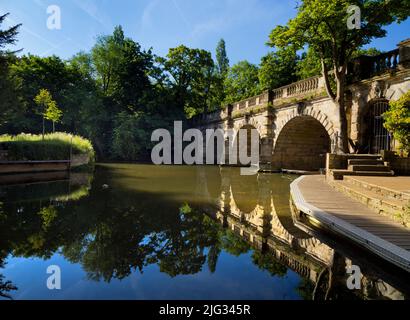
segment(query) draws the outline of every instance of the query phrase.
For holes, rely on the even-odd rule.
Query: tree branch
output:
[[[321,57],[322,73],[325,81],[325,85],[326,91],[329,97],[335,102],[336,96],[331,87],[329,77],[329,72],[326,65],[325,61],[323,57]]]

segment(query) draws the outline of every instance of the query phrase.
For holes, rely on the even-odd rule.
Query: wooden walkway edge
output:
[[[335,190],[325,182],[324,176],[317,176],[303,176],[294,181],[290,186],[292,199],[297,209],[318,221],[332,231],[350,239],[359,245],[366,248],[386,260],[410,272],[410,230],[372,211],[364,205]]]

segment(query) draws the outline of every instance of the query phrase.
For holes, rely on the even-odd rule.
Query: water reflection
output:
[[[277,175],[239,176],[239,169],[211,167],[158,167],[130,165],[105,165],[98,167],[94,175],[79,173],[45,182],[31,179],[29,183],[17,180],[0,188],[0,200],[3,204],[0,214],[0,263],[5,263],[9,257],[38,258],[46,260],[58,252],[70,263],[81,265],[89,280],[104,283],[128,278],[136,271],[142,273],[150,266],[157,265],[160,273],[168,275],[178,281],[180,275],[198,275],[206,269],[213,275],[224,262],[218,262],[223,253],[236,257],[249,254],[251,263],[263,272],[267,272],[272,278],[285,279],[290,270],[300,276],[295,289],[299,298],[310,299],[366,298],[373,299],[400,299],[408,297],[408,275],[382,263],[348,244],[341,244],[291,213],[289,202],[289,184],[293,177]],[[351,291],[346,288],[346,267],[352,264],[360,265],[364,274],[362,291]],[[0,276],[0,292],[3,296],[13,296],[14,284]],[[248,268],[245,263],[237,268]]]

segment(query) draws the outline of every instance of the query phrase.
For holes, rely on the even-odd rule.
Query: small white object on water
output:
[[[107,184],[103,184],[102,187],[104,189],[109,189],[109,185]]]

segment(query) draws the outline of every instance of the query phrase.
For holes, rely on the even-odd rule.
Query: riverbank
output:
[[[95,156],[94,150],[90,141],[82,137],[65,133],[53,133],[44,135],[20,134],[15,136],[7,135],[0,136],[0,174],[9,174],[39,172],[66,171],[71,169],[89,165],[94,162]]]
[[[392,219],[375,212],[365,205],[336,190],[325,181],[325,177],[317,175],[315,176],[303,176],[294,181],[291,185],[291,194],[294,204],[299,212],[305,215],[317,223],[326,228],[349,239],[388,261],[410,272],[410,230]]]

